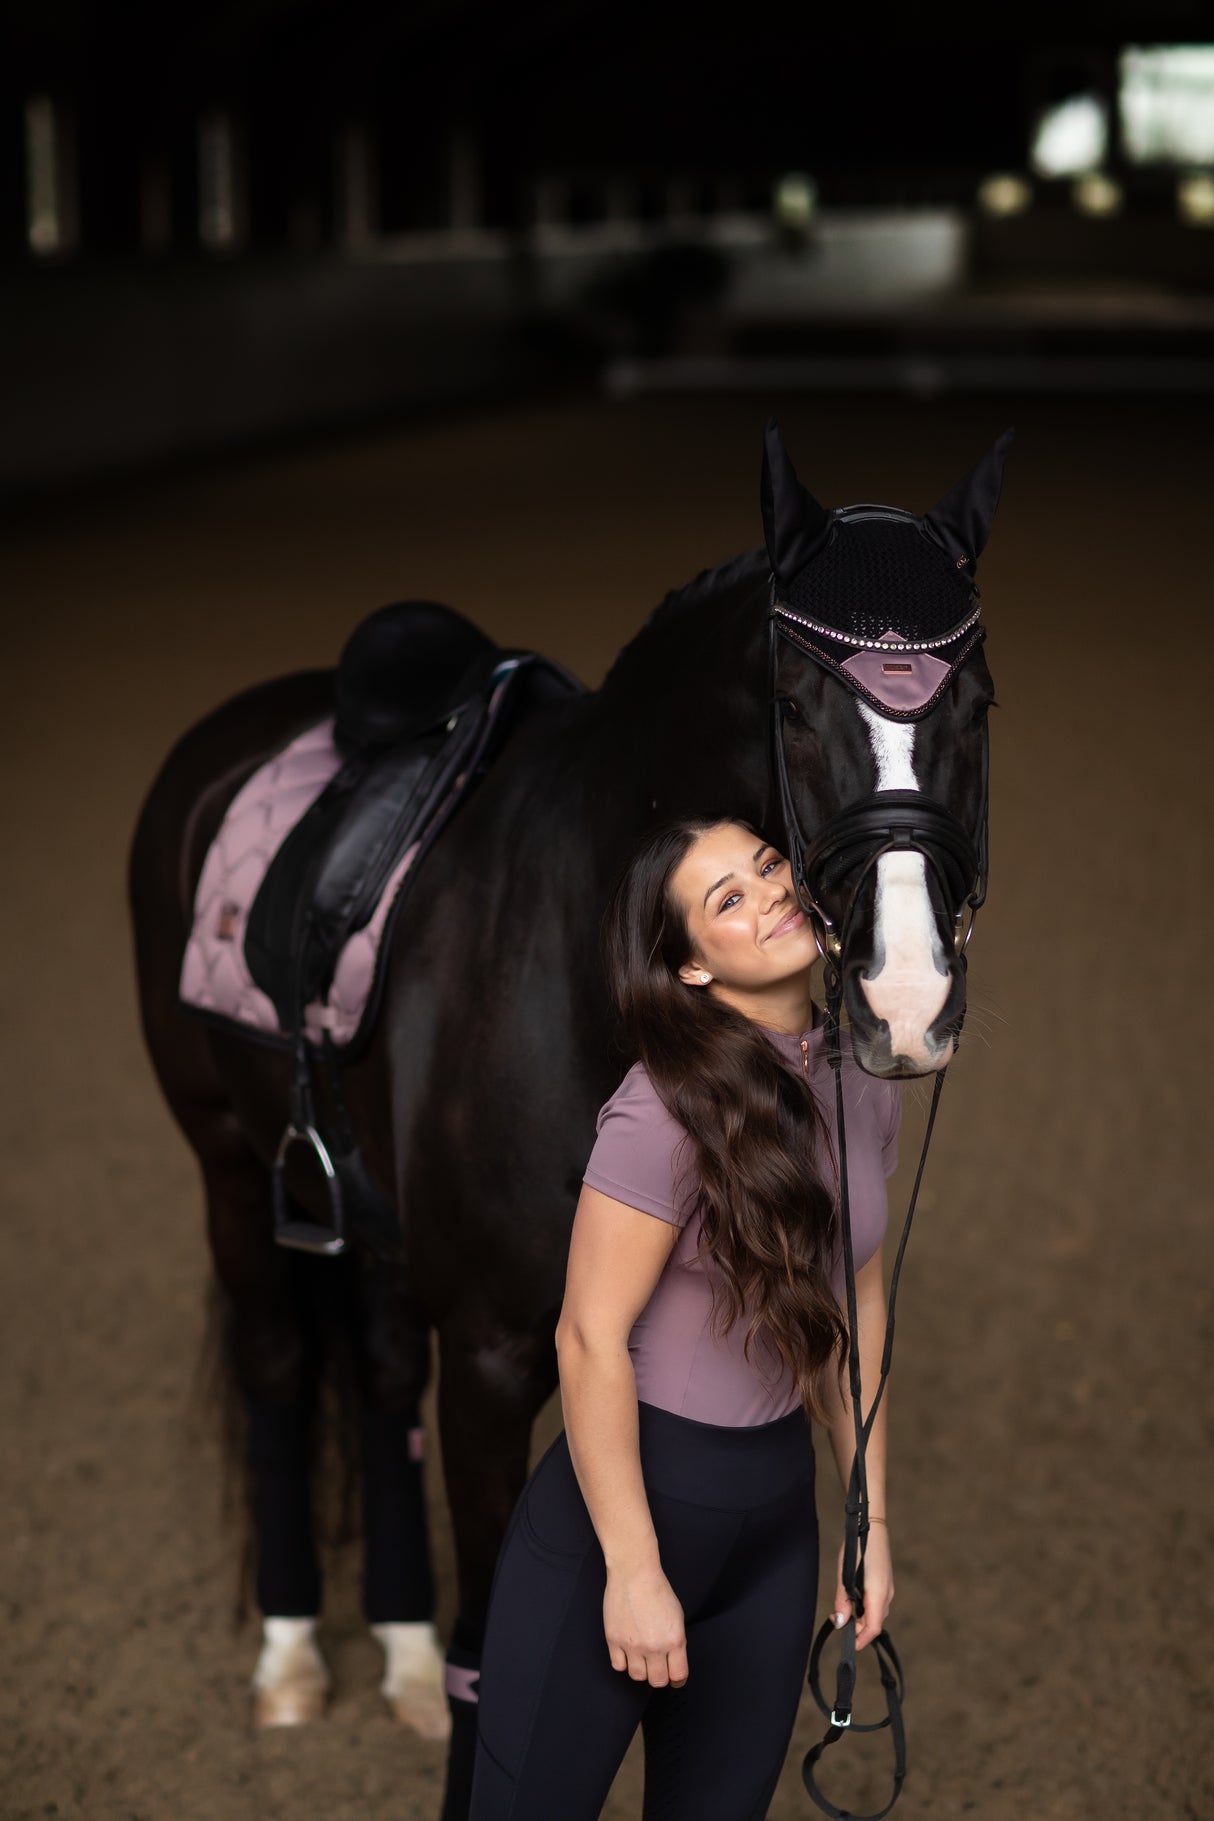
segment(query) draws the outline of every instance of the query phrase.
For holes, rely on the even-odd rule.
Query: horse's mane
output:
[[[621,664],[652,628],[686,610],[701,608],[705,603],[735,591],[740,585],[765,579],[770,569],[770,560],[765,547],[759,546],[700,572],[682,587],[671,590],[651,612],[636,633],[618,653],[604,679],[604,686],[609,683]]]

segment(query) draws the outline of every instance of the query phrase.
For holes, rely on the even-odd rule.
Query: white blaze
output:
[[[912,852],[892,852],[878,859],[874,928],[874,964],[880,970],[861,980],[861,987],[875,1015],[889,1025],[891,1052],[930,1069],[940,1061],[941,1050],[927,1042],[927,1031],[944,1006],[949,990],[949,976],[929,898],[924,855]],[[919,790],[913,764],[915,724],[891,721],[862,702],[857,704],[868,730],[877,768],[876,790]]]

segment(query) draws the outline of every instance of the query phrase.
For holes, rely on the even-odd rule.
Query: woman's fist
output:
[[[875,1523],[869,1530],[864,1560],[864,1618],[857,1621],[855,1637],[856,1648],[861,1649],[882,1631],[894,1593],[891,1557],[887,1526]],[[853,1607],[845,1592],[842,1575],[843,1563],[843,1544],[838,1555],[836,1591],[833,1610],[836,1627],[846,1623],[853,1613]]]
[[[608,1570],[603,1609],[605,1635],[613,1668],[656,1687],[684,1685],[688,1677],[684,1615],[679,1601],[660,1567],[632,1571]]]

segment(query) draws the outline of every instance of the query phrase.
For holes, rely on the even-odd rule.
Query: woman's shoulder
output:
[[[605,1122],[613,1118],[635,1121],[657,1130],[669,1127],[681,1132],[682,1128],[666,1106],[643,1063],[638,1061],[629,1069],[612,1095],[602,1104],[595,1129],[601,1133]]]
[[[687,1219],[692,1203],[687,1176],[688,1161],[682,1146],[687,1133],[664,1105],[647,1071],[639,1062],[630,1069],[611,1097],[603,1104],[598,1117],[595,1142],[582,1180],[613,1198],[681,1225]]]

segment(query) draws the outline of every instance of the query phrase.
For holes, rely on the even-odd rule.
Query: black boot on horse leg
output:
[[[363,1502],[363,1600],[366,1619],[386,1658],[381,1691],[397,1721],[424,1737],[443,1740],[450,1733],[442,1653],[434,1621],[435,1594],[424,1487],[424,1435],[419,1407],[430,1377],[431,1324],[410,1293],[412,1270],[406,1265],[361,1255],[351,1261],[349,1327],[356,1348],[361,1404],[360,1434]]]
[[[371,1629],[386,1654],[381,1691],[398,1720],[425,1738],[444,1739],[450,1734],[450,1718],[444,1693],[444,1669],[433,1619],[435,1598],[423,1481],[424,1432],[416,1405],[407,1411],[364,1409],[361,1425],[364,1537],[364,1610]]]
[[[316,1643],[315,1628],[321,1602],[321,1579],[312,1522],[310,1491],[312,1418],[312,1402],[278,1403],[250,1400],[246,1403],[257,1554],[256,1601],[263,1616],[263,1644],[253,1679],[255,1723],[261,1726],[302,1724],[322,1717],[331,1680]]]
[[[315,1394],[315,1337],[302,1279],[309,1261],[284,1251],[273,1242],[269,1172],[225,1119],[214,1132],[190,1134],[204,1161],[209,1236],[218,1276],[228,1302],[228,1365],[242,1394],[247,1420],[247,1445],[256,1563],[257,1602],[263,1618],[261,1649],[252,1680],[255,1725],[295,1725],[321,1719],[331,1681],[315,1636],[322,1594],[311,1507],[311,1456]]]
[[[456,1550],[460,1606],[446,1656],[446,1686],[452,1725],[447,1784],[440,1821],[467,1821],[475,1757],[478,1684],[489,1598],[500,1544],[527,1476],[533,1421],[558,1381],[552,1319],[536,1334],[501,1338],[501,1325],[484,1316],[476,1323],[445,1324],[441,1332],[440,1418],[445,1476]]]

